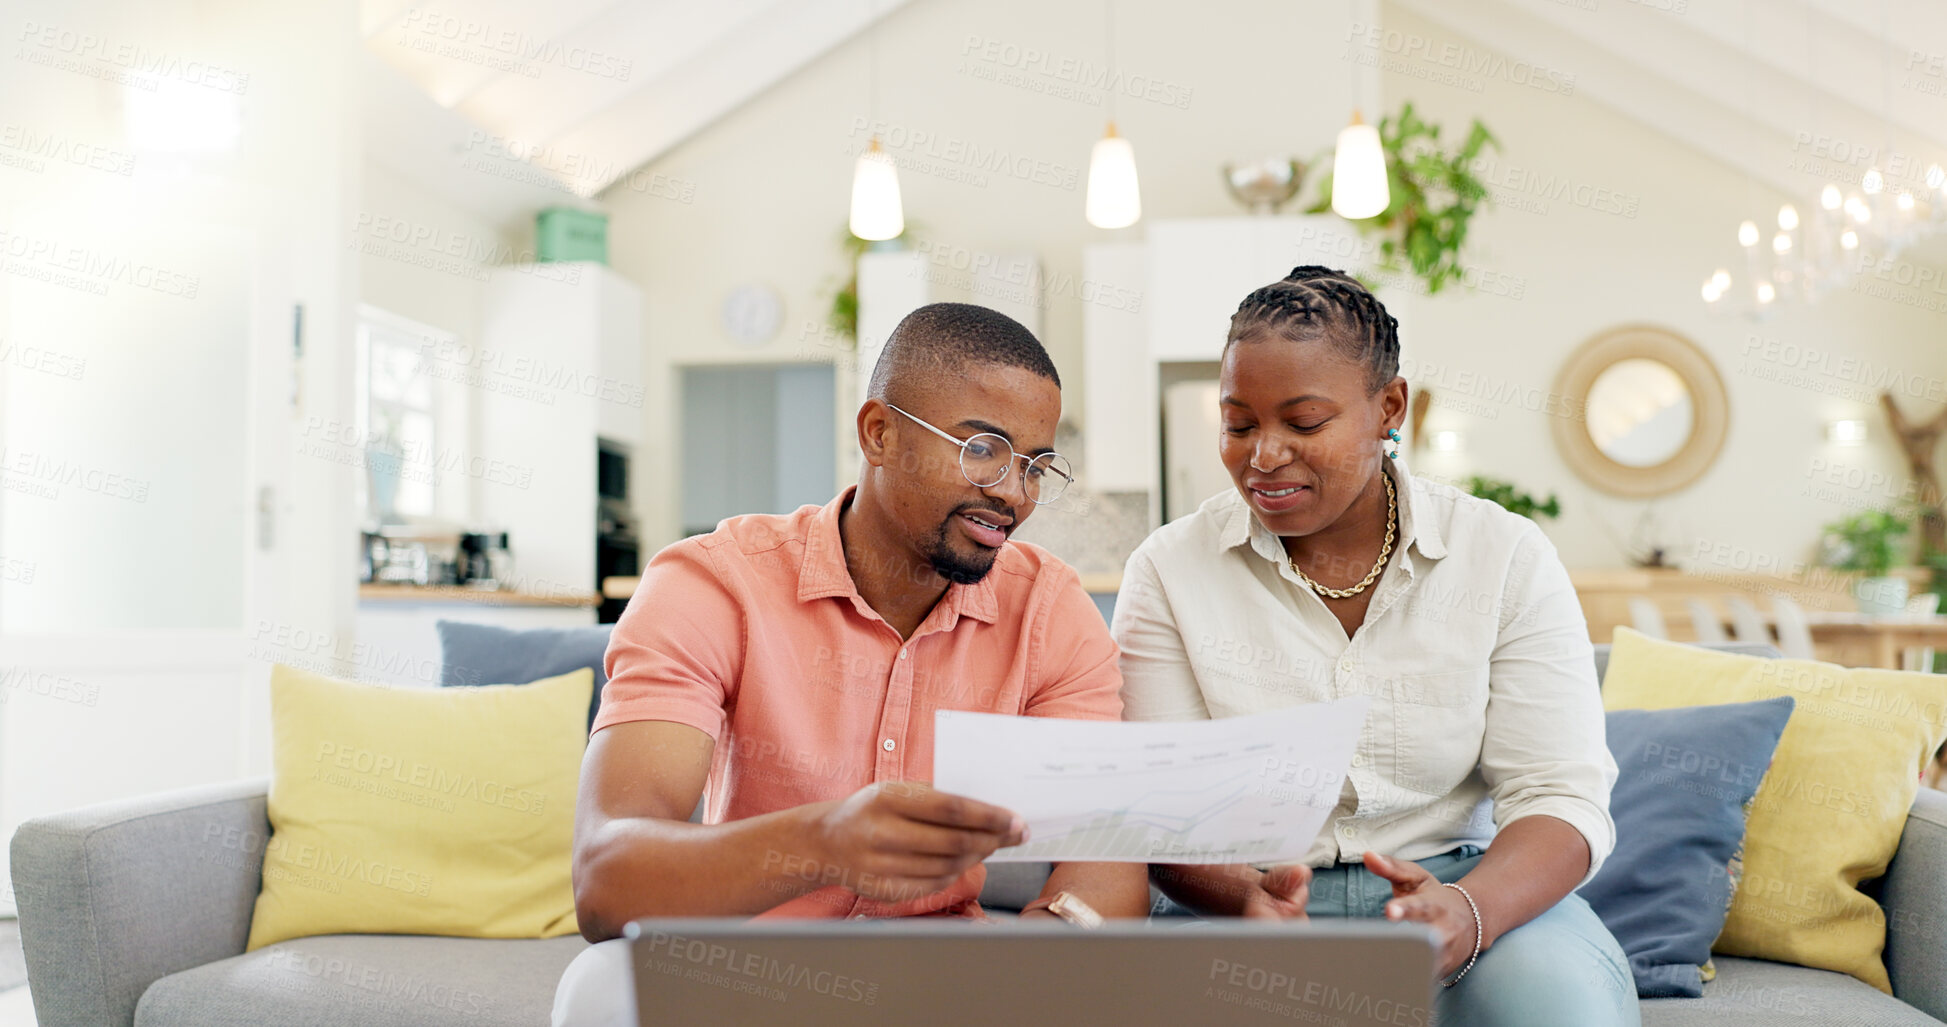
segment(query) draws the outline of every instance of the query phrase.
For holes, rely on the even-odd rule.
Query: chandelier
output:
[[[1811,302],[1831,290],[1848,287],[1861,273],[1869,273],[1924,238],[1947,229],[1947,172],[1938,163],[1929,166],[1920,182],[1891,183],[1876,163],[1863,174],[1856,188],[1844,190],[1828,182],[1804,214],[1791,202],[1779,207],[1769,239],[1754,219],[1741,222],[1735,236],[1742,255],[1742,271],[1720,266],[1702,283],[1701,297],[1712,310],[1761,318],[1788,301]]]

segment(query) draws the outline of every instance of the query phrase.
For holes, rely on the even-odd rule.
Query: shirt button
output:
[[[1339,828],[1340,834],[1348,838],[1352,837],[1355,832],[1351,825],[1342,824]]]
[[[1340,662],[1340,669],[1349,672],[1353,669],[1353,661],[1349,656]]]
[[[902,661],[908,659],[909,652],[907,649],[902,648],[899,652],[898,658]]]
[[[1351,764],[1354,767],[1364,767],[1367,761],[1363,754],[1356,754],[1352,757]]]
[[[894,751],[896,747],[895,741],[891,738],[887,738],[882,742],[882,746],[885,751],[890,752]]]

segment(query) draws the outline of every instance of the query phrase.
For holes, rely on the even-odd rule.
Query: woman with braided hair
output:
[[[1128,720],[1219,718],[1362,694],[1373,700],[1335,810],[1301,863],[1287,866],[1156,866],[1151,876],[1170,897],[1204,915],[1382,917],[1426,923],[1436,936],[1441,1024],[1604,1026],[1639,1023],[1634,983],[1621,948],[1575,891],[1614,847],[1607,795],[1618,771],[1607,749],[1588,632],[1559,556],[1533,522],[1443,484],[1412,477],[1397,458],[1398,430],[1408,410],[1408,385],[1399,375],[1398,323],[1362,285],[1341,271],[1308,265],[1244,298],[1231,322],[1221,365],[1219,455],[1236,485],[1151,535],[1130,558],[1114,619]]]

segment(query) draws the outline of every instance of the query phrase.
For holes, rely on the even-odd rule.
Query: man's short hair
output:
[[[920,307],[902,319],[885,344],[869,382],[868,398],[886,399],[895,382],[917,375],[935,376],[956,371],[969,364],[978,363],[1023,368],[1060,385],[1058,374],[1044,347],[1024,325],[999,311],[973,304],[941,302]]]

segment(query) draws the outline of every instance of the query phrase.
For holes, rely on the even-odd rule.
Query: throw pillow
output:
[[[272,835],[264,845],[263,878],[247,942],[249,951],[294,937],[348,933],[419,934],[490,938],[553,937],[577,932],[570,872],[574,807],[592,676],[586,669],[526,685],[444,689],[386,688],[344,682],[279,665],[271,673],[273,776],[267,804]]]
[[[1653,709],[1790,696],[1798,702],[1754,800],[1747,824],[1743,877],[1714,950],[1719,954],[1754,957],[1846,973],[1891,994],[1883,959],[1885,913],[1858,885],[1883,874],[1898,844],[1923,765],[1947,733],[1947,711],[1939,676],[1865,668],[1846,668],[1816,661],[1748,657],[1656,640],[1627,628],[1617,628],[1603,691],[1606,709]]]
[[[594,687],[587,718],[590,730],[599,709],[601,691],[607,682],[604,659],[613,625],[571,628],[514,629],[475,623],[441,620],[436,623],[442,654],[441,686],[521,683],[557,676],[583,667],[593,670]]]
[[[1749,804],[1757,792],[1793,709],[1794,699],[1783,697],[1763,701],[1654,711],[1624,710],[1607,714],[1607,742],[1620,771],[1609,802],[1616,829],[1616,846],[1596,876],[1579,890],[1625,951],[1641,997],[1700,997],[1712,944],[1722,929],[1734,893]]]

